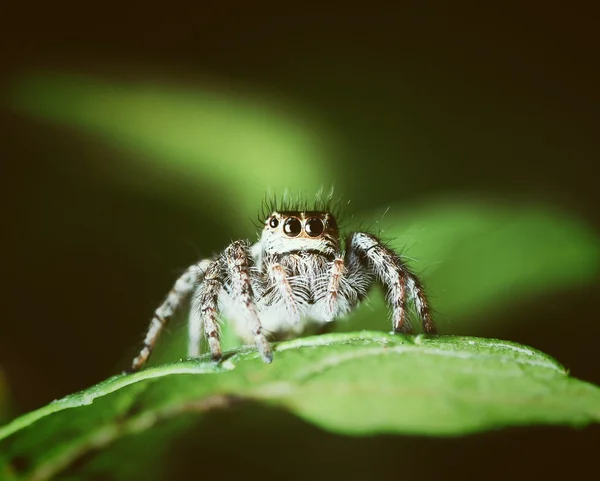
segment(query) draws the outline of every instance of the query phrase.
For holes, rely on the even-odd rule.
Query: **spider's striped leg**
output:
[[[338,252],[330,263],[326,273],[326,289],[324,299],[324,319],[329,325],[336,317],[346,315],[366,296],[368,291],[372,286],[375,279],[374,274],[360,264],[359,260],[348,252],[344,255],[342,252]],[[326,333],[326,328],[321,331]]]
[[[250,271],[250,267],[252,260],[249,249],[248,243],[244,241],[235,241],[223,252],[223,259],[226,265],[227,275],[231,283],[231,294],[233,299],[237,299],[240,307],[245,313],[248,325],[254,337],[255,342],[265,363],[270,363],[273,358],[272,349],[263,331],[263,328],[259,318],[254,300],[254,294],[251,281]]]
[[[419,279],[415,275],[408,271],[406,278],[406,285],[411,297],[412,297],[418,313],[421,318],[424,332],[430,334],[438,334],[437,328],[432,318],[431,312],[427,298],[424,292],[424,288]]]
[[[198,353],[199,344],[202,328],[207,339],[212,359],[219,360],[222,356],[222,352],[220,342],[220,333],[218,321],[218,306],[219,296],[222,291],[224,283],[225,275],[224,263],[222,259],[218,258],[210,264],[205,273],[203,282],[196,292],[192,300],[190,315],[190,335],[188,349],[188,354],[191,356]],[[192,326],[196,328],[192,333]]]
[[[381,241],[371,234],[359,232],[350,235],[347,243],[350,256],[353,260],[361,263],[375,274],[377,278],[387,290],[387,298],[392,307],[393,327],[395,332],[411,332],[411,327],[406,316],[405,300],[407,292],[413,300],[422,323],[424,332],[436,335],[437,330],[432,318],[428,302],[422,285],[419,280],[409,269],[398,254],[383,245]]]
[[[205,266],[201,263],[190,266],[181,277],[179,277],[163,303],[157,308],[154,314],[149,327],[141,350],[137,357],[132,361],[131,371],[137,371],[143,367],[150,355],[163,328],[173,315],[176,310],[186,298],[194,289],[203,276]]]
[[[230,297],[244,315],[252,333],[256,344],[265,362],[272,362],[272,353],[270,345],[265,336],[259,319],[254,301],[254,295],[251,282],[250,269],[251,258],[249,252],[247,243],[243,241],[235,241],[215,260],[210,264],[206,271],[203,282],[194,296],[192,302],[192,315],[201,320],[209,345],[211,356],[214,360],[219,360],[222,356],[218,321],[219,303],[219,297],[224,291],[228,292]]]
[[[192,305],[190,309],[188,323],[188,357],[197,357],[200,353],[200,344],[202,333],[202,317],[199,310],[194,305],[194,301],[192,301]],[[203,272],[207,270],[212,261],[212,260],[207,259],[200,262],[199,265]]]

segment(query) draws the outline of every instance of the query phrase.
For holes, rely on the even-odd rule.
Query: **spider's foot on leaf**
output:
[[[256,339],[257,346],[262,358],[265,363],[270,364],[273,360],[273,352],[270,344],[263,335]]]
[[[405,325],[398,328],[394,327],[390,334],[394,335],[395,334],[409,335],[413,334],[412,328]]]
[[[142,366],[130,366],[130,367],[121,371],[121,375],[129,375],[134,374],[142,370]]]

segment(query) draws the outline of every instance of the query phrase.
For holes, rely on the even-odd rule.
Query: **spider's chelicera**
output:
[[[258,241],[252,245],[246,240],[233,241],[221,254],[193,265],[178,279],[162,305],[155,311],[141,351],[132,364],[132,371],[139,370],[148,359],[163,328],[183,301],[191,295],[188,352],[189,357],[198,356],[202,331],[206,337],[212,358],[218,361],[221,357],[219,319],[221,315],[232,322],[236,332],[246,342],[256,344],[264,362],[271,363],[273,356],[268,338],[279,340],[293,338],[303,333],[324,331],[329,322],[348,314],[363,299],[374,284],[379,283],[386,289],[394,332],[410,332],[411,327],[407,317],[406,300],[411,299],[422,322],[424,333],[436,333],[428,302],[420,281],[409,269],[400,256],[371,233],[353,232],[347,236],[343,248],[334,214],[326,210],[302,210],[274,209],[266,219]]]

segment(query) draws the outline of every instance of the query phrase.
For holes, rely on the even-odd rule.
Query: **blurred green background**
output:
[[[288,188],[310,194],[333,183],[343,199],[346,225],[379,228],[418,261],[412,265],[428,279],[442,332],[503,338],[527,344],[553,355],[577,377],[600,384],[596,339],[600,333],[597,298],[599,212],[597,187],[599,74],[592,15],[521,4],[501,10],[365,13],[231,14],[212,5],[189,12],[165,8],[110,6],[86,14],[64,9],[7,12],[2,37],[1,161],[3,314],[0,330],[0,421],[97,382],[125,368],[135,354],[151,314],[182,268],[223,248],[232,238],[254,238],[256,216],[266,192]],[[214,470],[221,476],[310,478],[385,479],[414,476],[424,479],[479,477],[482,469],[495,466],[488,478],[553,475],[593,467],[592,447],[600,441],[600,430],[520,429],[448,441],[402,437],[347,438],[325,433],[286,414],[256,406],[181,420],[158,431],[122,440],[108,455],[81,460],[78,466],[100,479],[113,463],[130,464],[135,452],[156,453],[149,469],[157,479],[187,479]],[[376,299],[340,328],[388,328]],[[185,328],[180,321],[161,340],[168,346]],[[149,475],[137,466],[125,479]],[[487,303],[467,303],[474,292]],[[164,348],[157,357],[173,358]]]

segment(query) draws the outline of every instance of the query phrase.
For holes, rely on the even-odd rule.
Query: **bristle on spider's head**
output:
[[[304,192],[293,193],[287,189],[283,193],[278,196],[277,193],[271,192],[267,193],[262,203],[262,207],[259,216],[259,225],[263,225],[267,218],[275,212],[321,212],[330,214],[339,221],[340,213],[341,197],[334,197],[334,189],[333,185],[325,195],[323,187],[319,189],[314,197],[310,198]]]

